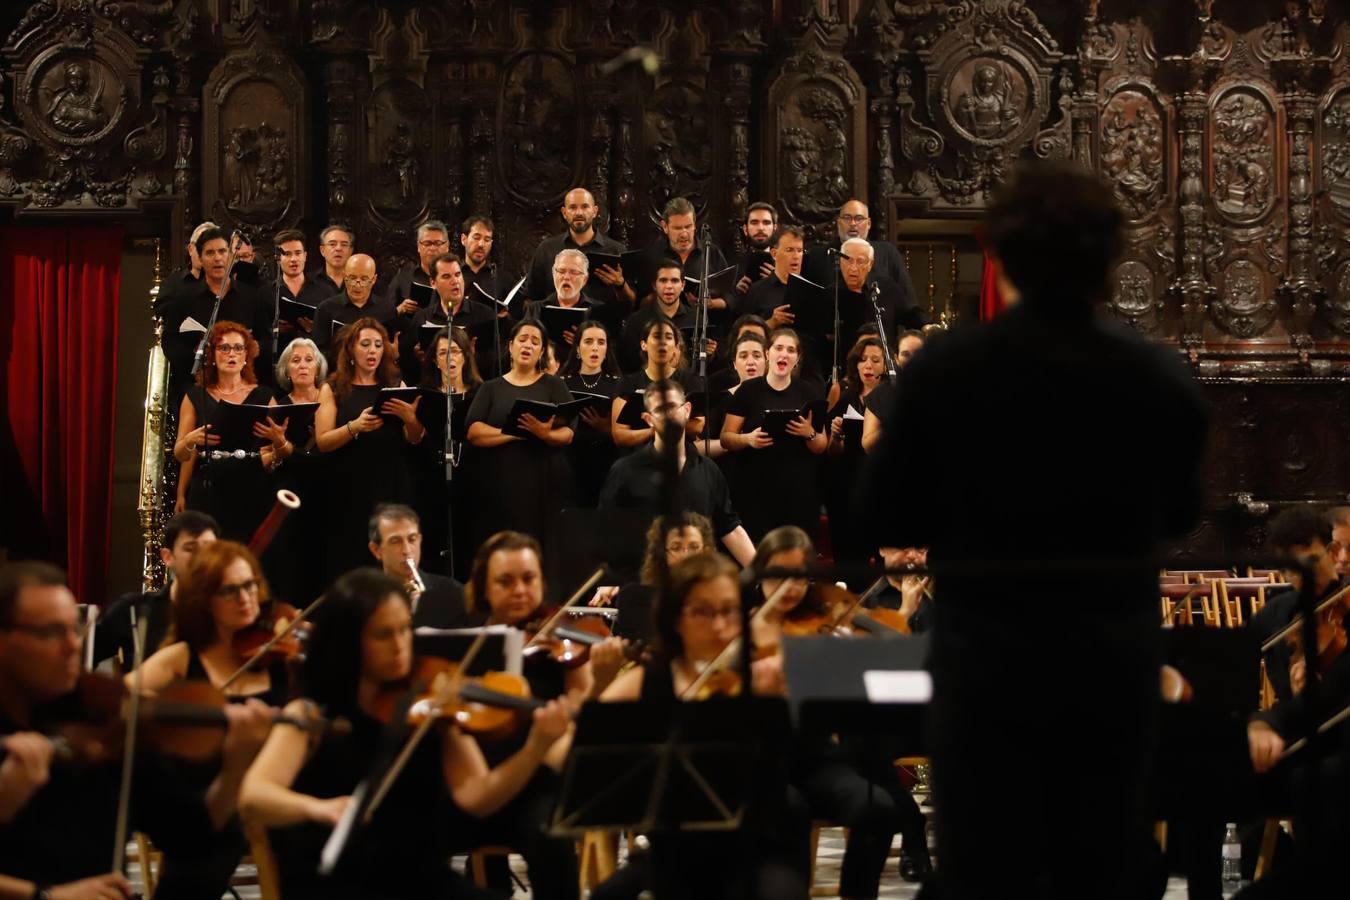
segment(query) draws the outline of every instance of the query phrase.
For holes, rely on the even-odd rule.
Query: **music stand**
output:
[[[907,755],[923,755],[923,722],[931,692],[931,677],[926,669],[929,642],[925,634],[900,639],[842,639],[835,637],[784,637],[782,646],[784,674],[786,678],[794,726],[802,734],[884,734],[896,738]]]
[[[593,830],[611,831],[626,830],[635,833],[733,831],[742,825],[748,808],[759,799],[762,777],[773,770],[766,761],[783,752],[789,731],[786,704],[779,698],[740,698],[732,700],[713,699],[694,703],[673,702],[667,704],[644,702],[589,704],[582,707],[549,833],[555,837],[576,837]]]

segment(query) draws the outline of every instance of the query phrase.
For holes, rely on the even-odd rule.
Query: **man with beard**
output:
[[[413,282],[428,285],[432,284],[431,263],[433,259],[449,250],[449,228],[440,221],[430,220],[417,227],[416,238],[418,263],[405,266],[395,276],[383,295],[387,304],[394,307],[401,316],[414,316],[422,306],[410,296]]]
[[[320,253],[324,261],[324,266],[309,275],[324,291],[326,297],[339,293],[343,287],[346,264],[354,249],[354,234],[348,227],[337,224],[330,224],[320,233]]]
[[[838,240],[825,244],[816,244],[811,248],[803,265],[804,277],[830,288],[836,273],[836,268],[829,249],[838,250],[844,241],[854,238],[868,239],[871,223],[867,205],[860,200],[852,199],[842,206],[837,219]],[[911,297],[915,294],[902,254],[894,245],[882,240],[870,240],[874,253],[873,271],[900,285]]]
[[[305,274],[307,255],[303,233],[295,229],[286,229],[275,235],[274,244],[277,251],[280,273],[275,288],[282,300],[290,300],[316,310],[319,304],[330,295],[316,279]],[[313,313],[298,315],[295,322],[282,318],[278,323],[278,332],[283,344],[296,337],[307,336],[313,331]]]
[[[192,380],[192,367],[196,349],[208,327],[217,294],[225,281],[230,249],[226,233],[218,228],[209,228],[199,233],[196,243],[197,254],[201,264],[201,278],[193,282],[185,282],[181,290],[165,302],[161,310],[163,321],[162,347],[170,366],[170,410],[180,408],[183,392]],[[222,299],[217,320],[237,322],[247,326],[262,347],[265,340],[270,346],[271,308],[262,303],[255,285],[247,286],[231,282]],[[265,382],[267,374],[261,354],[254,372]],[[241,245],[236,258],[244,259]]]
[[[491,327],[493,312],[490,307],[466,297],[462,263],[456,254],[447,251],[431,261],[431,268],[435,275],[432,285],[436,293],[436,299],[432,307],[419,310],[400,336],[399,361],[405,384],[420,384],[426,362],[423,354],[441,328],[451,324],[465,329],[475,341],[475,355],[481,371],[492,371],[481,367],[485,364],[491,367]],[[486,342],[482,333],[484,325],[488,326]]]
[[[499,300],[504,299],[503,291],[509,291],[511,284],[501,285],[497,276],[495,264],[489,262],[494,240],[494,223],[489,217],[473,214],[462,223],[459,236],[462,248],[462,272],[465,283],[465,295],[471,299],[482,302],[485,298],[473,288],[480,285],[483,291]]]
[[[584,290],[589,281],[588,260],[580,250],[569,248],[560,251],[554,261],[552,271],[554,290],[541,299],[529,302],[525,308],[525,317],[542,321],[546,318],[545,308],[553,306],[569,309],[576,308],[591,310],[599,304],[585,295]],[[561,342],[571,345],[576,338],[576,325],[559,334],[547,334],[548,340],[559,345],[559,352],[565,352]]]
[[[540,243],[533,256],[527,281],[523,290],[528,300],[539,301],[548,296],[554,289],[553,268],[559,252],[565,249],[599,251],[611,254],[622,254],[625,249],[621,243],[599,232],[593,225],[598,212],[593,196],[587,189],[579,187],[567,192],[561,212],[568,229],[563,234],[551,236]],[[585,295],[596,304],[615,303],[632,303],[635,298],[633,290],[625,282],[624,271],[606,266],[591,272],[584,289]]]
[[[677,197],[669,201],[664,208],[660,225],[664,235],[650,246],[646,252],[646,270],[654,273],[657,265],[662,259],[675,259],[682,265],[685,275],[690,278],[702,278],[706,267],[707,275],[714,275],[727,267],[727,262],[721,250],[714,244],[700,245],[697,233],[696,211],[688,199]],[[720,296],[710,296],[710,308],[726,308],[726,299]],[[696,298],[696,293],[691,287],[688,299],[692,303]]]
[[[755,202],[748,207],[745,221],[742,227],[747,244],[747,248],[736,261],[738,279],[735,290],[742,297],[747,294],[754,283],[773,274],[774,265],[768,251],[773,234],[777,226],[777,213],[773,206],[764,202]]]
[[[393,343],[398,327],[399,315],[391,304],[373,295],[377,274],[375,260],[367,254],[356,254],[348,258],[344,272],[344,287],[342,291],[324,300],[319,306],[315,314],[313,339],[320,349],[331,355],[334,333],[359,318],[367,316],[375,318],[388,332]]]

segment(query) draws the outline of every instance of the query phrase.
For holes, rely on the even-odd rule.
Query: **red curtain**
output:
[[[3,404],[6,428],[0,435],[0,491],[5,509],[6,543],[12,558],[45,558],[68,568],[71,588],[81,602],[103,603],[108,564],[117,362],[119,289],[123,234],[121,227],[0,225],[0,334],[5,341]]]
[[[1004,309],[1005,303],[998,286],[996,275],[996,265],[988,249],[983,249],[983,268],[979,307],[979,316],[981,321],[986,321],[993,318]]]

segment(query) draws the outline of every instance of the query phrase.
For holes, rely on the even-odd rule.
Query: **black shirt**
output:
[[[468,621],[464,601],[464,589],[462,584],[453,578],[418,569],[426,590],[418,599],[412,622],[414,628],[426,627],[443,629],[465,627]]]
[[[133,630],[131,612],[135,606],[138,621],[144,617],[147,621],[146,641],[143,650],[146,659],[161,646],[172,620],[172,605],[170,597],[170,586],[166,586],[157,591],[143,594],[139,593],[125,594],[104,608],[98,620],[95,635],[94,665],[117,656],[120,650],[123,670],[131,671],[134,658]]]
[[[434,369],[434,360],[420,360],[415,351],[419,347],[426,351],[435,332],[423,327],[427,325],[446,326],[450,320],[441,304],[437,304],[432,307],[418,310],[399,336],[399,364],[405,383],[412,385],[420,383],[424,373],[429,369]],[[477,327],[485,325],[490,326],[495,318],[493,312],[487,305],[466,299],[460,302],[459,310],[453,314],[453,325],[464,328],[472,336],[478,337],[475,356],[481,372],[485,362],[490,365],[492,358],[492,338],[490,332],[485,342]]]
[[[325,298],[343,291],[343,285],[340,285],[329,276],[326,267],[321,267],[306,274],[306,281],[313,281],[323,292]]]
[[[323,284],[311,276],[305,276],[298,297],[286,284],[283,278],[274,283],[280,288],[280,298],[287,299],[312,307],[316,310],[319,304],[336,292],[329,289],[329,285]],[[310,332],[303,332],[297,324],[297,336],[308,336]],[[311,313],[306,317],[313,318]],[[285,334],[282,341],[285,342]]]
[[[383,293],[383,299],[392,306],[396,308],[405,300],[411,298],[411,285],[415,281],[425,285],[431,285],[433,281],[432,276],[418,265],[409,264],[403,267],[390,282]],[[432,304],[436,302],[433,291]]]
[[[648,327],[662,312],[658,303],[653,298],[651,302],[643,305],[624,320],[622,333],[619,339],[618,358],[621,369],[625,372],[632,372],[639,369],[644,365],[640,343],[645,340]],[[677,329],[694,328],[696,314],[694,308],[686,302],[680,302],[675,315],[671,317]]]
[[[184,283],[162,307],[163,329],[162,346],[171,368],[171,377],[182,385],[189,381],[195,352],[203,333],[208,326],[216,298],[205,281],[194,279]],[[217,321],[238,323],[248,329],[263,351],[255,365],[255,374],[268,375],[265,354],[271,339],[272,310],[270,304],[263,304],[255,286],[232,284],[222,300]]]
[[[555,291],[552,270],[556,255],[564,249],[592,250],[613,254],[621,254],[626,250],[622,243],[596,231],[591,241],[585,244],[576,243],[570,231],[545,238],[538,246],[531,260],[529,274],[523,292],[526,297],[533,300],[543,299]],[[601,281],[592,273],[588,273],[588,278],[583,288],[583,294],[597,303],[620,302],[619,290]]]
[[[902,286],[910,296],[915,295],[912,284],[902,253],[888,241],[867,239],[873,250],[873,264],[869,274],[886,278]],[[831,286],[839,270],[838,258],[827,250],[840,250],[841,242],[836,240],[827,244],[814,244],[808,249],[803,264],[803,276],[822,285]]]
[[[314,319],[313,341],[325,352],[332,350],[332,356],[336,357],[336,350],[333,346],[334,326],[335,321],[348,325],[363,317],[371,317],[380,322],[393,338],[400,330],[400,318],[393,306],[372,295],[363,306],[356,306],[344,291],[324,300],[317,309]]]
[[[775,308],[785,305],[786,282],[775,275],[758,280],[740,301],[739,306],[736,312],[737,317],[750,314],[759,316],[767,321],[772,315]]]
[[[639,509],[653,518],[662,513],[661,457],[652,443],[615,462],[601,491],[599,508]],[[679,479],[679,500],[681,508],[700,513],[712,521],[715,535],[723,538],[740,526],[741,522],[732,506],[730,492],[725,478],[717,465],[696,452],[688,451]]]
[[[876,312],[871,299],[871,286],[876,283],[880,288],[878,303],[890,348],[892,352],[896,349],[899,329],[919,329],[926,323],[927,317],[915,300],[911,287],[906,283],[901,285],[883,276],[869,276],[861,291],[850,291],[842,278],[839,283],[840,324],[844,342],[841,352],[841,362],[865,325],[876,326]]]

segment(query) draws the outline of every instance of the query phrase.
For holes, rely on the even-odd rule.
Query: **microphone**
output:
[[[825,250],[828,256],[837,256],[846,260],[850,260],[853,258],[847,254],[843,253],[841,249],[832,247]]]
[[[661,61],[659,55],[649,47],[638,45],[629,48],[613,59],[601,65],[599,69],[600,74],[606,76],[611,75],[634,64],[640,65],[646,74],[654,75],[659,71]]]

